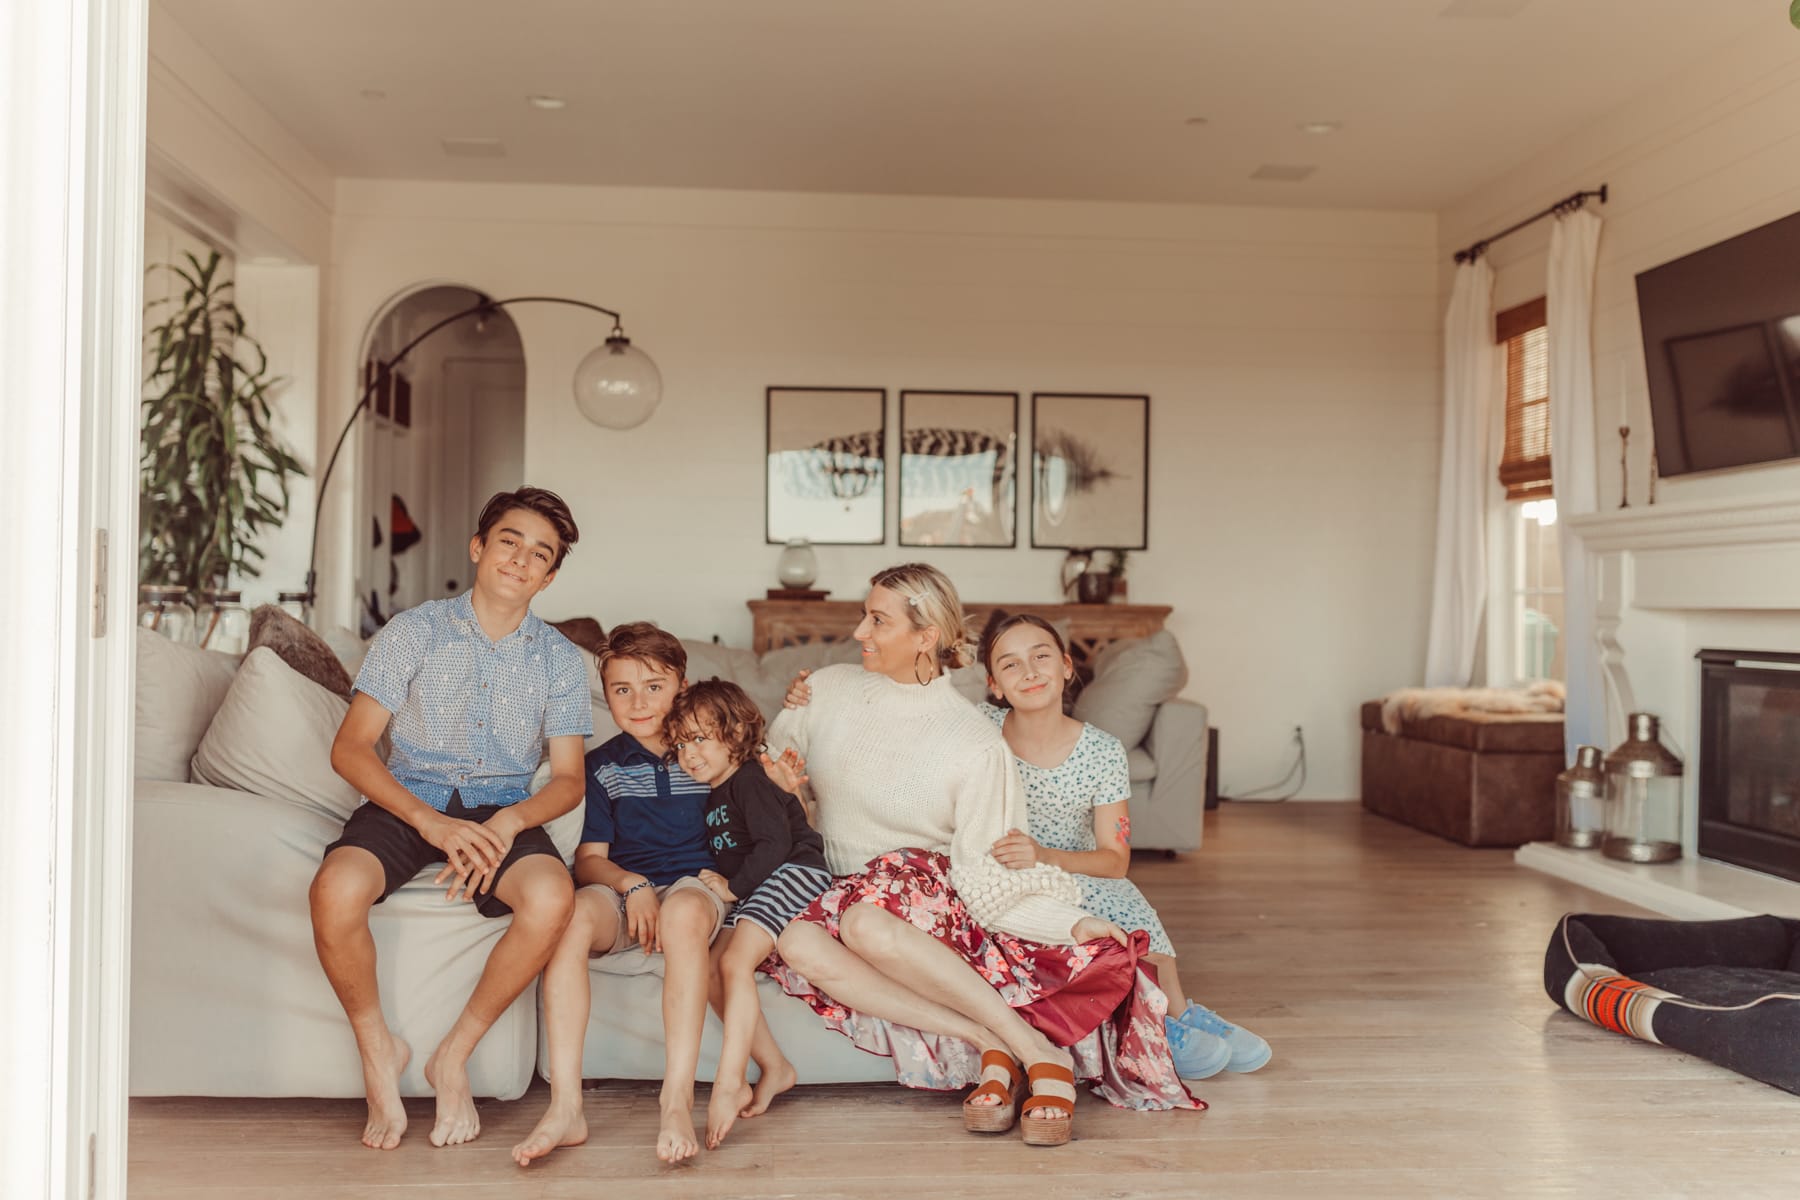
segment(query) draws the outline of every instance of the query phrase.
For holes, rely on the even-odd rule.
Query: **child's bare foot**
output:
[[[688,1107],[663,1107],[661,1114],[657,1151],[658,1158],[667,1163],[678,1163],[694,1157],[698,1153],[699,1145]]]
[[[407,1126],[407,1116],[399,1091],[399,1077],[410,1060],[410,1047],[402,1040],[389,1034],[387,1050],[375,1056],[373,1061],[364,1057],[363,1068],[368,1118],[360,1141],[369,1148],[391,1150],[398,1146]]]
[[[436,1093],[436,1121],[428,1139],[436,1147],[463,1144],[474,1140],[480,1132],[480,1122],[473,1100],[466,1072],[466,1063],[460,1060],[452,1062],[445,1057],[441,1045],[425,1065],[424,1074]]]
[[[797,1075],[790,1061],[783,1059],[777,1067],[763,1070],[753,1089],[750,1103],[737,1114],[744,1118],[754,1117],[765,1112],[776,1097],[797,1084]]]
[[[528,1137],[513,1148],[513,1158],[519,1166],[528,1166],[535,1160],[546,1156],[556,1148],[579,1145],[585,1142],[588,1136],[588,1127],[578,1099],[573,1106],[553,1104],[548,1108]]]
[[[722,1143],[744,1108],[752,1102],[753,1096],[751,1087],[740,1079],[736,1083],[714,1082],[708,1107],[706,1144],[708,1149],[717,1149]]]

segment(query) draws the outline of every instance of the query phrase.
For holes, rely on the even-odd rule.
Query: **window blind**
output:
[[[1496,315],[1496,339],[1505,349],[1506,374],[1504,447],[1498,474],[1509,501],[1552,496],[1546,313],[1545,301],[1542,297]]]

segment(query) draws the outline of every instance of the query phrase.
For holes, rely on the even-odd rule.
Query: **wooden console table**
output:
[[[1159,605],[1024,603],[990,602],[965,605],[973,636],[978,634],[995,607],[1011,612],[1028,611],[1065,624],[1069,632],[1071,656],[1084,675],[1094,656],[1113,640],[1147,636],[1161,629],[1172,607]],[[747,604],[753,616],[753,651],[758,654],[786,646],[847,640],[862,617],[861,601],[751,599]]]

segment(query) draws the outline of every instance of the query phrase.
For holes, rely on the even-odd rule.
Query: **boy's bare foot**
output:
[[[546,1111],[528,1137],[513,1148],[513,1158],[519,1166],[529,1166],[532,1161],[546,1156],[556,1148],[580,1145],[588,1138],[588,1127],[578,1099],[574,1106],[551,1105]]]
[[[717,1149],[722,1143],[742,1111],[752,1100],[752,1088],[741,1080],[734,1084],[715,1081],[712,1088],[708,1111],[706,1144],[708,1149]]]
[[[438,1147],[463,1144],[474,1140],[480,1132],[480,1122],[473,1100],[464,1062],[445,1061],[441,1045],[425,1065],[424,1074],[436,1093],[436,1121],[429,1137],[431,1144]]]
[[[667,1163],[678,1163],[694,1157],[698,1153],[699,1146],[689,1110],[685,1107],[664,1107],[661,1112],[657,1152],[658,1158]]]
[[[797,1082],[797,1075],[790,1061],[783,1059],[779,1066],[763,1071],[753,1089],[750,1103],[737,1114],[744,1118],[754,1117],[765,1112],[776,1097],[795,1086]]]
[[[367,1058],[362,1060],[368,1116],[361,1140],[366,1147],[390,1151],[398,1146],[407,1126],[407,1116],[399,1091],[399,1077],[410,1060],[410,1047],[402,1040],[389,1034],[388,1048],[372,1062]]]

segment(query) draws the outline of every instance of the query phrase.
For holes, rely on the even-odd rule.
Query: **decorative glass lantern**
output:
[[[202,591],[195,615],[195,642],[199,647],[236,655],[242,655],[248,647],[250,618],[241,601],[241,592],[237,590],[208,589]]]
[[[1563,846],[1578,849],[1591,849],[1600,846],[1604,832],[1604,815],[1605,781],[1600,767],[1602,752],[1598,746],[1577,746],[1575,763],[1556,777],[1556,843]]]
[[[161,633],[172,641],[190,642],[193,636],[194,613],[188,602],[186,587],[177,585],[140,584],[136,623],[141,627]]]
[[[1607,857],[1640,863],[1667,862],[1681,857],[1680,840],[1682,761],[1661,744],[1658,717],[1647,713],[1633,713],[1628,716],[1627,739],[1607,755],[1603,766],[1606,783],[1606,834],[1601,850]]]

